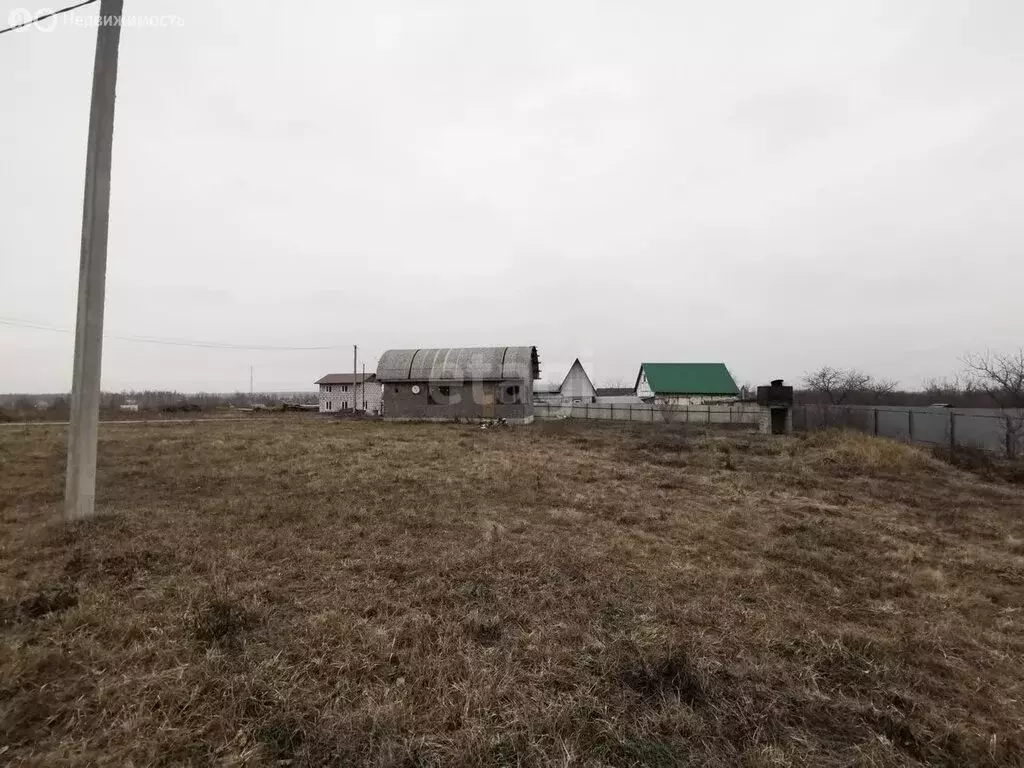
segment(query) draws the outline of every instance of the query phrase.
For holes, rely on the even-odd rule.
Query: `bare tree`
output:
[[[957,374],[950,378],[932,378],[924,380],[922,389],[924,393],[933,399],[940,400],[972,393],[974,389],[974,382],[968,377]]]
[[[963,360],[968,374],[980,389],[986,392],[1000,408],[1024,408],[1024,346],[1015,352],[1004,354],[995,353],[990,351],[981,354],[971,353],[965,356]]]
[[[923,382],[922,390],[930,403],[944,403],[961,407],[968,407],[979,393],[976,384],[971,377],[959,373],[949,378],[934,378],[928,379]]]
[[[969,353],[963,359],[967,374],[977,388],[985,392],[1006,415],[1007,449],[1010,459],[1019,455],[1024,447],[1024,346],[1013,352],[1005,353],[997,353],[989,351],[982,353]]]
[[[621,377],[613,377],[611,378],[603,379],[600,385],[603,388],[612,388],[621,389],[630,388],[633,383]]]
[[[869,392],[876,403],[889,398],[897,392],[899,384],[896,380],[890,379],[873,379],[870,377],[865,389]]]
[[[852,395],[869,391],[873,382],[871,376],[855,369],[846,370],[825,366],[805,376],[804,383],[807,388],[825,397],[830,405],[839,405],[849,400]],[[895,390],[895,382],[891,387]]]

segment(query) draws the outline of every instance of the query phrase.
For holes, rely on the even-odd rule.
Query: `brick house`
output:
[[[334,373],[326,375],[314,383],[318,386],[319,413],[353,412],[353,410],[379,416],[381,408],[381,386],[377,381],[375,374]]]

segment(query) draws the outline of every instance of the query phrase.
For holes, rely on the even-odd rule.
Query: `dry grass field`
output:
[[[843,433],[772,439],[743,434],[713,435],[654,426],[550,423],[512,429],[295,420],[104,427],[101,435],[100,517],[72,526],[53,520],[63,492],[64,430],[21,427],[0,430],[0,762],[19,764],[193,765],[554,766],[1023,765],[1024,752],[1024,487],[977,477],[904,445]]]

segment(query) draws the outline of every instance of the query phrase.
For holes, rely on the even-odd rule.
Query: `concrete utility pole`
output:
[[[357,345],[353,345],[353,378],[352,401],[352,405],[353,413],[356,409],[357,375]]]
[[[123,0],[101,0],[94,67],[87,150],[80,266],[65,503],[65,519],[77,519],[92,516],[95,508],[96,466],[101,375],[102,345],[113,128],[119,39]]]

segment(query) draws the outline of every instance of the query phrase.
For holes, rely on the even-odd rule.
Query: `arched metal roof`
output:
[[[500,380],[534,380],[540,377],[539,359],[535,346],[517,347],[482,347],[388,350],[379,359],[376,378],[380,381]]]

